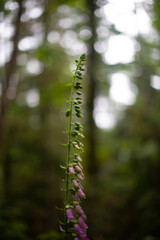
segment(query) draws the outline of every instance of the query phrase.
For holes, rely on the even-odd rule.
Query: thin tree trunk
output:
[[[4,189],[4,194],[6,199],[8,198],[9,192],[9,181],[11,172],[10,165],[10,161],[8,162],[7,158],[5,155],[5,142],[6,122],[6,117],[8,105],[7,90],[8,92],[11,77],[15,70],[16,66],[16,60],[18,49],[18,44],[20,33],[20,27],[21,23],[20,20],[22,13],[22,0],[19,0],[19,8],[17,14],[17,16],[15,22],[15,33],[13,39],[13,52],[12,52],[10,60],[6,67],[6,75],[4,80],[2,84],[2,94],[1,101],[0,120],[0,160],[2,165],[4,177],[4,188],[7,187],[7,189]]]
[[[90,21],[89,25],[92,31],[92,38],[90,39],[89,52],[90,53],[88,57],[88,73],[89,83],[87,95],[87,103],[88,123],[88,134],[87,132],[89,145],[88,156],[88,169],[89,173],[94,175],[97,169],[96,149],[96,132],[95,134],[96,128],[95,123],[93,118],[94,102],[95,97],[96,93],[96,79],[95,75],[96,63],[96,54],[94,49],[94,45],[96,36],[96,26],[94,12],[96,8],[95,1],[91,0],[88,0],[88,4],[90,12]]]
[[[96,70],[97,66],[96,57],[96,53],[94,49],[94,44],[96,41],[96,18],[94,14],[94,12],[96,8],[96,1],[92,0],[88,0],[89,17],[90,17],[89,27],[91,28],[92,34],[92,38],[90,39],[89,46],[88,67],[88,74],[89,82],[87,92],[87,104],[88,122],[87,126],[88,130],[87,132],[89,148],[88,146],[88,171],[89,175],[88,182],[88,191],[89,197],[87,202],[88,206],[87,208],[88,210],[89,233],[89,234],[91,238],[93,238],[95,229],[95,222],[96,222],[95,218],[96,214],[95,215],[96,207],[97,182],[98,164],[98,160],[96,155],[97,137],[96,128],[93,116],[94,106],[94,98],[95,100],[97,86],[96,85]]]

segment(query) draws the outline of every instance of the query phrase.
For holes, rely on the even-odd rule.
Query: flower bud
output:
[[[83,229],[87,229],[88,227],[83,218],[81,217],[80,217],[78,222],[79,226]]]
[[[73,146],[75,147],[75,148],[79,150],[80,150],[80,148],[77,144]]]
[[[79,180],[83,180],[84,178],[81,173],[83,172],[79,173],[78,172],[77,176]]]
[[[85,213],[83,211],[83,214],[81,215],[84,220],[86,220],[87,217]]]
[[[73,180],[73,185],[78,188],[79,188],[79,182],[78,184],[77,180]]]
[[[78,161],[82,161],[82,159],[79,155],[77,156],[76,157],[76,158]]]
[[[70,109],[67,109],[65,113],[66,117],[69,117],[70,115],[70,111],[71,113]]]
[[[78,136],[81,138],[85,138],[83,134],[79,133],[78,132]]]
[[[77,205],[76,208],[76,212],[80,214],[81,215],[85,214],[84,213],[84,212],[80,205]]]
[[[83,190],[84,190],[84,189],[80,182],[78,183],[80,188]]]
[[[85,194],[82,189],[78,189],[78,194],[80,198],[84,198],[85,199],[86,198]]]
[[[81,172],[83,170],[77,165],[76,164],[75,169],[79,172]]]
[[[81,170],[81,174],[84,179],[84,174]]]
[[[82,170],[83,168],[83,167],[79,161],[78,163],[79,166]]]
[[[78,202],[80,202],[80,199],[77,193],[76,192],[73,196],[73,199]]]

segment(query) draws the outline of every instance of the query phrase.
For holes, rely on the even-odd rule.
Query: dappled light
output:
[[[11,41],[7,41],[3,42],[3,39],[0,46],[0,53],[1,51],[0,58],[0,66],[4,66],[6,62],[8,62],[10,58],[12,50],[13,50],[13,45]]]
[[[151,85],[154,89],[159,90],[160,90],[160,76],[154,76],[156,75],[152,76],[151,77]]]
[[[105,129],[111,129],[115,126],[116,122],[116,114],[114,112],[110,102],[106,97],[99,97],[95,99],[94,108],[94,117],[96,125],[100,128]]]
[[[130,38],[124,35],[120,35],[116,36],[111,36],[108,41],[108,48],[106,52],[105,52],[103,56],[104,56],[104,61],[109,64],[126,63],[132,62],[134,59],[134,41]]]
[[[41,16],[44,10],[42,7],[34,7],[36,8],[27,9],[26,14],[29,18],[34,19],[35,19]]]
[[[9,1],[8,0],[5,4],[5,9],[7,10],[14,11],[15,10],[19,7],[17,2]]]
[[[79,34],[80,36],[83,40],[87,40],[91,38],[92,34],[91,29],[89,28],[84,28],[80,29],[80,30]]]
[[[31,37],[26,37],[21,40],[18,45],[19,49],[19,50],[23,51],[27,51],[38,47],[41,43],[41,39],[37,39],[36,37],[33,37],[29,36]]]
[[[43,64],[39,61],[36,59],[32,59],[28,61],[27,66],[28,67],[26,67],[28,72],[35,75],[38,75],[43,72]]]
[[[59,42],[60,38],[60,36],[59,32],[55,31],[53,31],[49,33],[47,37],[48,41],[53,44]]]
[[[32,107],[37,107],[39,103],[40,97],[39,90],[37,89],[29,89],[31,90],[27,91],[26,96],[26,102],[29,107],[34,108]]]
[[[67,53],[70,55],[74,56],[78,54],[83,54],[81,53],[86,52],[87,48],[85,44],[81,41],[77,39],[77,35],[74,31],[70,30],[67,30],[62,36],[60,40],[60,45],[65,48]]]
[[[132,83],[130,81],[127,75],[122,73],[116,73],[112,75],[111,76],[110,80],[111,84],[109,95],[110,95],[111,99],[120,104],[129,105],[131,105],[135,103],[137,92],[138,91],[136,86]]]

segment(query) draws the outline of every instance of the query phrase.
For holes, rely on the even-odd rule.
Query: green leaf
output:
[[[70,116],[71,110],[69,109],[67,109],[65,113],[66,117],[68,118]]]
[[[59,218],[58,221],[60,225],[64,225],[66,223],[62,222]]]
[[[68,144],[59,143],[63,146],[68,147]]]
[[[60,208],[56,206],[55,208],[58,210],[63,211],[65,210],[62,208]]]
[[[59,225],[60,229],[60,231],[65,232],[65,230],[61,227],[63,226]]]
[[[63,165],[60,165],[60,168],[65,169],[67,169],[67,167]]]
[[[72,86],[73,83],[71,83],[73,82],[69,83],[65,85],[66,87],[71,86]]]
[[[65,207],[65,209],[73,208],[73,206],[69,204],[66,204]]]

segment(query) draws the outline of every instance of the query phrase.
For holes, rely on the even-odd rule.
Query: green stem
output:
[[[74,88],[74,84],[76,77],[76,73],[73,78],[72,83],[70,98],[70,113],[69,120],[68,143],[67,161],[66,164],[66,179],[65,183],[66,181],[65,192],[65,224],[64,222],[65,226],[65,240],[68,240],[68,223],[67,214],[67,210],[66,206],[68,205],[69,191],[69,164],[71,160],[71,138],[72,122],[72,116],[73,100]],[[78,69],[78,67],[80,63],[80,61],[79,61],[76,68],[75,73]]]
[[[73,98],[73,89],[74,81],[72,81],[71,95],[70,100],[71,101],[70,106],[71,110],[70,112],[69,123],[69,127],[68,144],[68,148],[67,159],[67,163],[66,178],[65,199],[65,206],[69,204],[68,203],[69,187],[69,165],[71,157],[71,135],[72,119],[72,114]],[[65,240],[68,240],[68,229],[67,212],[67,208],[65,207]]]

